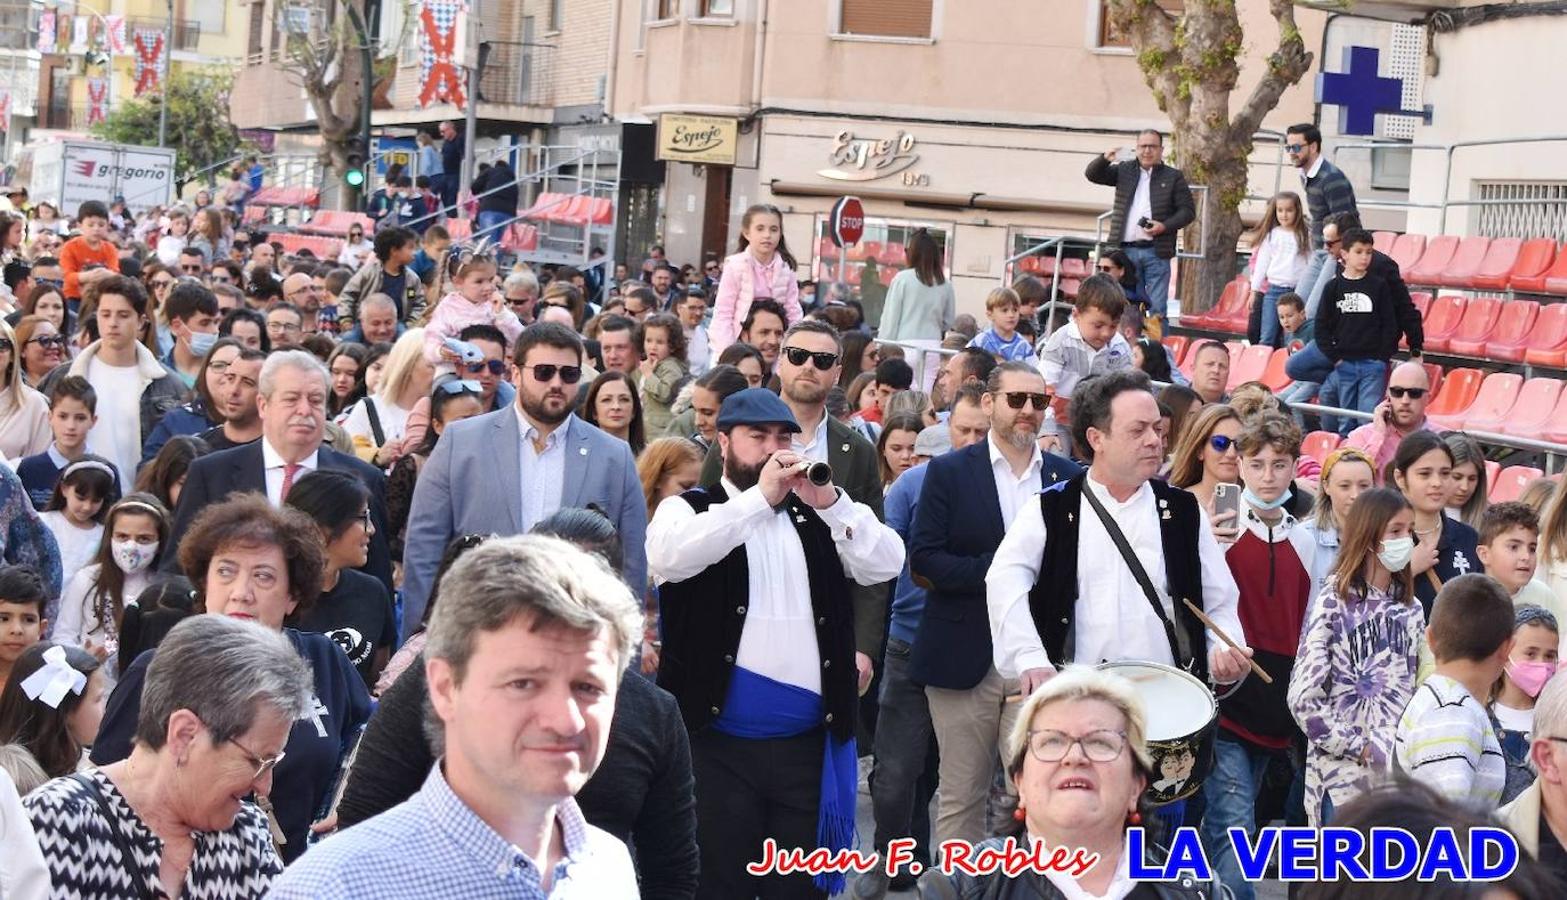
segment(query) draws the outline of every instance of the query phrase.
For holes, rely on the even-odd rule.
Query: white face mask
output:
[[[134,574],[142,571],[150,566],[157,554],[159,547],[159,543],[143,544],[134,541],[112,541],[111,546],[112,556],[116,564],[125,574]]]
[[[1385,539],[1382,543],[1382,548],[1378,555],[1379,562],[1391,572],[1398,572],[1407,567],[1411,558],[1415,544],[1414,537],[1402,537],[1404,538]]]

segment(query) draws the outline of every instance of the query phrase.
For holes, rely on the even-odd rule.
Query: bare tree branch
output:
[[[1275,108],[1285,90],[1299,81],[1310,68],[1314,57],[1306,48],[1294,17],[1294,7],[1291,0],[1270,0],[1270,11],[1278,23],[1279,33],[1279,45],[1267,60],[1268,70],[1252,91],[1235,117],[1232,128],[1235,138],[1250,141],[1268,112]]]

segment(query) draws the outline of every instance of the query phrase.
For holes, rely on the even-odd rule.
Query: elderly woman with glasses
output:
[[[310,517],[292,508],[273,508],[261,494],[242,494],[204,509],[193,522],[179,548],[179,562],[197,591],[196,608],[208,614],[255,622],[283,638],[312,671],[305,689],[310,699],[268,749],[253,745],[256,754],[287,752],[274,773],[269,803],[262,801],[274,824],[283,859],[290,862],[304,852],[311,829],[329,805],[344,753],[370,715],[370,699],[365,684],[339,645],[327,636],[283,627],[286,619],[307,617],[321,596],[327,561],[321,530]],[[150,671],[170,648],[167,642],[133,662],[113,692],[91,755],[92,762],[104,766],[133,756],[132,739],[143,740],[141,708],[154,702]],[[251,789],[239,784],[231,796],[241,797]],[[244,697],[236,693],[224,702],[237,705]],[[209,653],[205,648],[187,648],[187,652]],[[314,826],[326,831],[329,822]]]
[[[134,746],[127,758],[93,771],[56,778],[29,794],[24,803],[53,881],[51,896],[119,898],[166,896],[260,898],[283,867],[269,834],[268,816],[247,797],[264,797],[271,788],[275,771],[288,754],[284,745],[303,715],[308,726],[313,705],[310,668],[281,633],[259,625],[216,616],[195,616],[173,627],[150,665],[140,664],[138,708],[133,712]],[[70,668],[56,673],[44,691],[80,690]]]
[[[934,868],[918,883],[921,898],[963,898],[1122,897],[1132,894],[1165,900],[1219,896],[1217,883],[1200,883],[1187,876],[1179,881],[1140,884],[1131,880],[1126,850],[1128,827],[1140,825],[1147,813],[1142,802],[1154,765],[1146,744],[1147,712],[1133,685],[1121,676],[1085,667],[1071,667],[1049,680],[1026,699],[1008,740],[1007,773],[1018,789],[1017,833],[987,840],[976,849],[1001,848],[1008,836],[1021,844],[1042,840],[1048,848],[1097,854],[1098,861],[1084,872],[1026,871],[1013,877],[1001,872],[986,875],[944,874]],[[1145,865],[1163,868],[1163,851],[1149,844]]]

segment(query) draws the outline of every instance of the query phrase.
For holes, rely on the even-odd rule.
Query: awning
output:
[[[773,195],[836,197],[851,193],[861,199],[902,203],[908,206],[1004,211],[1081,214],[1096,216],[1105,211],[1102,203],[1011,197],[982,193],[944,193],[916,190],[791,182],[775,179],[767,183]]]

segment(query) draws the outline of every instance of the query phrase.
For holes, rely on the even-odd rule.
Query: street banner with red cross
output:
[[[459,109],[465,109],[466,103],[461,70],[455,62],[463,26],[468,12],[468,4],[463,0],[425,0],[420,11],[420,35],[421,91],[416,104],[422,108],[435,103],[452,103]]]
[[[133,37],[135,57],[135,96],[160,89],[160,76],[163,64],[163,56],[166,51],[163,32],[153,29],[140,28],[135,30]]]
[[[108,82],[106,78],[95,77],[87,79],[87,88],[89,101],[87,122],[89,126],[105,121],[107,109]]]
[[[111,55],[126,55],[129,51],[127,39],[127,26],[126,17],[122,15],[104,15],[105,34],[104,38],[105,48]]]

